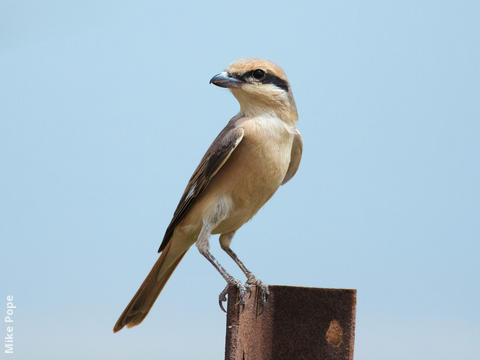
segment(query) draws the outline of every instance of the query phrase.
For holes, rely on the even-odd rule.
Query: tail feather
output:
[[[120,330],[125,326],[129,328],[140,324],[147,315],[151,308],[173,272],[185,254],[187,250],[184,251],[175,257],[177,258],[174,262],[168,261],[171,265],[166,264],[166,258],[172,256],[172,254],[169,255],[170,246],[167,246],[163,251],[161,255],[158,259],[140,287],[115,324],[113,331],[116,332]]]

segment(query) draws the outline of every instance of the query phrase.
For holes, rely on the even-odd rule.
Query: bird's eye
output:
[[[264,78],[265,74],[264,70],[258,69],[253,72],[253,77],[258,80],[260,80]]]

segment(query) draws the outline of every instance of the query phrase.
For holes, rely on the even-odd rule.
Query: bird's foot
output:
[[[224,290],[220,293],[219,298],[219,304],[221,309],[226,313],[225,307],[224,309],[223,303],[227,301],[227,295],[231,288],[238,288],[238,296],[239,300],[236,305],[239,305],[242,312],[245,308],[246,296],[247,291],[251,295],[251,285],[247,284],[243,284],[243,283],[236,279],[232,278],[232,279],[228,281],[227,285]]]
[[[265,303],[266,303],[270,294],[270,292],[267,284],[266,284],[256,277],[255,275],[251,274],[250,276],[249,274],[247,281],[245,285],[250,288],[254,286],[256,286],[257,293],[256,291],[257,297],[258,305],[260,305],[260,313],[263,313]]]

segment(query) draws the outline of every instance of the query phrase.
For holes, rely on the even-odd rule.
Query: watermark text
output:
[[[6,327],[6,334],[4,340],[4,354],[14,354],[14,316],[16,308],[14,301],[13,295],[8,295],[6,298],[6,309],[4,319],[4,323]]]

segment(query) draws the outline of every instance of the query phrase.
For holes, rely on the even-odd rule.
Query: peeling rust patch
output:
[[[340,324],[337,320],[332,320],[326,333],[326,339],[329,345],[333,346],[334,347],[340,347],[343,341],[343,330]]]

